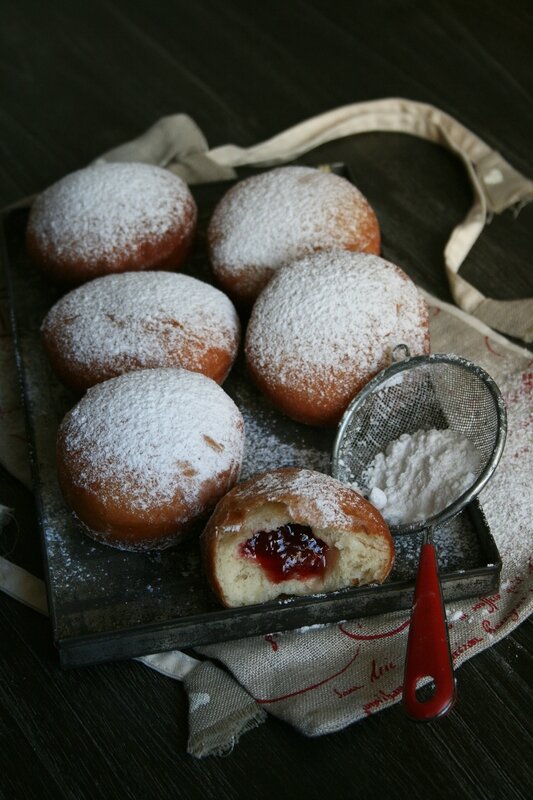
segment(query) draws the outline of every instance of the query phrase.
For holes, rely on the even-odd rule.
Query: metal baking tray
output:
[[[44,553],[47,590],[54,638],[62,667],[74,667],[227,640],[404,609],[411,607],[421,534],[396,539],[396,564],[385,585],[355,588],[301,598],[286,598],[264,604],[228,610],[220,607],[202,572],[198,543],[195,538],[170,550],[145,554],[122,552],[97,543],[82,533],[65,506],[55,476],[55,434],[61,418],[78,398],[59,383],[49,366],[41,346],[39,328],[44,315],[61,294],[59,290],[44,279],[25,254],[24,237],[28,210],[10,210],[3,218],[2,258],[6,275],[18,368],[24,403],[36,501]],[[241,353],[224,387],[241,409],[246,423],[246,442],[242,480],[256,472],[280,466],[303,466],[328,473],[335,431],[309,428],[291,421],[274,411],[248,380]],[[499,586],[501,560],[481,507],[475,500],[460,515],[435,531],[444,598],[448,600],[491,593]],[[198,246],[186,272],[210,282],[204,244],[206,223],[215,204],[229,184],[225,183],[192,187],[200,210]]]

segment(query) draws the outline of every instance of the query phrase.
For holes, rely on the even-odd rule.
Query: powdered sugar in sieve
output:
[[[494,471],[503,450],[506,432],[505,408],[499,389],[487,373],[479,367],[455,355],[434,354],[430,356],[407,357],[379,373],[351,402],[340,423],[333,451],[332,475],[341,481],[355,486],[364,494],[380,505],[393,533],[409,533],[440,524],[461,510],[484,486]]]
[[[381,512],[386,521],[391,525],[402,525],[434,517],[470,488],[480,470],[482,457],[474,442],[459,432],[447,429],[443,430],[417,430],[412,434],[405,433],[389,444],[384,452],[378,453],[364,471],[363,480],[369,491],[368,498]]]

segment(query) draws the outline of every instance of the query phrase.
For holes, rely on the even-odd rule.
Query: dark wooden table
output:
[[[470,127],[530,177],[533,134],[533,8],[529,2],[454,2],[297,0],[293,2],[96,0],[90,3],[4,0],[1,11],[0,206],[35,192],[112,147],[139,134],[162,115],[187,111],[206,133],[211,146],[231,142],[248,146],[312,115],[349,102],[388,96],[403,96],[437,105]],[[61,672],[47,619],[0,594],[0,798],[184,798],[289,797],[528,798],[532,796],[532,625],[527,621],[497,645],[465,664],[458,672],[459,700],[448,718],[421,727],[407,721],[399,705],[332,736],[309,741],[275,719],[245,735],[230,756],[198,761],[186,755],[187,701],[181,685],[130,661]],[[400,135],[369,134],[324,149],[324,158],[349,161],[356,181],[375,207],[382,223],[385,255],[403,266],[420,284],[447,301],[450,297],[442,266],[442,248],[453,225],[463,217],[472,197],[462,169],[452,156],[438,147]],[[504,299],[532,294],[533,206],[527,207],[515,221],[510,213],[495,219],[469,257],[463,273],[485,292]],[[36,574],[43,574],[31,494],[2,470],[0,477],[0,502],[15,508],[20,532],[6,530],[0,551]]]

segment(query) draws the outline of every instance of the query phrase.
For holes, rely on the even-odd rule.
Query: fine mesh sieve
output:
[[[505,406],[498,388],[490,376],[480,367],[457,356],[440,354],[411,357],[405,345],[399,345],[392,354],[396,362],[369,382],[350,404],[340,423],[333,451],[332,475],[344,483],[355,484],[364,495],[370,493],[366,471],[376,456],[402,435],[433,429],[455,431],[474,444],[480,455],[480,462],[470,486],[433,513],[431,517],[389,526],[393,535],[425,531],[416,581],[404,672],[403,701],[407,714],[414,719],[427,720],[446,714],[452,706],[455,698],[455,683],[435,550],[431,540],[432,529],[456,514],[479,493],[495,470],[503,450],[507,428]],[[429,699],[421,701],[417,694],[419,686],[431,679],[435,690]]]
[[[502,453],[506,434],[506,416],[504,403],[498,388],[490,376],[480,367],[457,356],[439,354],[409,358],[406,347],[398,346],[394,352],[397,358],[404,354],[405,358],[379,373],[352,401],[340,423],[333,451],[332,475],[345,483],[355,483],[364,495],[370,491],[365,472],[377,454],[385,451],[388,445],[404,434],[413,434],[420,430],[447,429],[461,434],[473,443],[481,456],[474,481],[462,494],[429,518],[390,526],[393,534],[411,533],[440,524],[458,512],[483,488],[495,469]]]

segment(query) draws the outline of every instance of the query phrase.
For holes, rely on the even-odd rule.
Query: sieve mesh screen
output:
[[[459,433],[473,442],[481,455],[475,481],[468,491],[429,521],[395,527],[395,532],[411,532],[431,524],[438,524],[457,512],[481,490],[498,462],[505,441],[506,421],[504,404],[498,389],[490,377],[481,368],[456,356],[435,355],[410,358],[384,371],[368,384],[351,403],[340,424],[333,455],[332,470],[333,476],[346,483],[356,483],[365,494],[371,488],[365,485],[365,471],[378,453],[384,452],[389,444],[404,434],[413,434],[418,430],[449,429]]]

